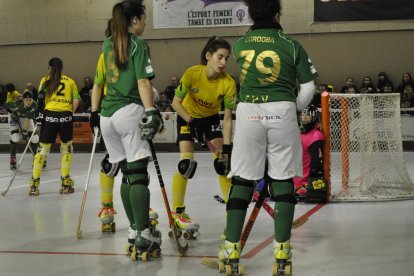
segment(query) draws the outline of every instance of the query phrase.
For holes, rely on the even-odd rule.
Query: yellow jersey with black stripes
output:
[[[236,108],[236,84],[233,78],[225,72],[223,71],[216,80],[212,81],[208,80],[205,65],[199,65],[188,68],[182,77],[178,86],[175,91],[176,96],[182,99],[182,105],[189,114],[194,118],[205,118],[216,114],[220,112],[222,102],[224,101],[225,108],[234,109]]]
[[[39,93],[44,93],[45,97],[45,108],[46,110],[59,112],[68,111],[72,112],[73,104],[73,99],[81,99],[75,81],[65,75],[62,74],[60,80],[58,88],[50,95],[49,95],[45,86],[45,82],[49,79],[49,75],[42,78],[39,86]]]

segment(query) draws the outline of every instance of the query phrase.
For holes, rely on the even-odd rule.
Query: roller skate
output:
[[[239,263],[241,252],[240,242],[234,243],[225,240],[219,249],[218,254],[219,260],[217,266],[219,272],[225,272],[225,275],[243,275],[244,271],[244,267]]]
[[[129,227],[128,242],[128,243],[125,248],[126,249],[126,253],[127,255],[131,255],[135,242],[137,234],[137,232],[135,228],[135,225]]]
[[[28,195],[31,196],[38,196],[39,194],[39,190],[38,188],[40,184],[40,179],[38,178],[34,178],[32,177],[30,181],[30,187]]]
[[[191,219],[188,214],[185,213],[185,207],[177,207],[175,211],[176,212],[172,212],[172,216],[175,224],[176,226],[176,235],[179,239],[182,235],[185,239],[189,240],[196,239],[200,236],[200,232],[198,231],[199,227],[199,223]],[[169,235],[170,238],[173,238],[173,234],[170,230]]]
[[[157,258],[161,256],[161,251],[160,247],[161,241],[161,236],[157,235],[161,233],[159,231],[155,233],[150,230],[150,227],[145,229],[137,232],[135,243],[132,248],[131,256],[131,260],[135,261],[140,260],[145,262],[151,258]]]
[[[68,175],[69,176],[61,177],[61,186],[59,190],[59,194],[67,194],[74,193],[74,180]]]
[[[273,276],[291,276],[292,274],[292,264],[290,260],[292,256],[291,249],[290,241],[287,241],[283,243],[279,243],[274,240],[273,249],[274,254],[275,258],[275,262],[272,269]]]
[[[16,170],[16,157],[13,155],[11,155],[10,158],[10,169],[12,170]]]
[[[105,203],[102,208],[98,215],[102,223],[102,224],[101,228],[102,232],[115,232],[116,230],[116,225],[114,221],[114,215],[117,214],[117,213],[113,207],[113,203],[112,202],[110,203]]]

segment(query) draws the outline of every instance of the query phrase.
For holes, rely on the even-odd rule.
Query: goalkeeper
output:
[[[323,179],[323,170],[322,157],[324,142],[324,134],[320,131],[318,122],[319,112],[315,106],[311,105],[302,111],[300,119],[302,151],[303,169],[303,176],[293,178],[295,186],[295,190],[299,199],[305,199],[307,194],[313,192],[313,187],[308,187],[308,183],[309,179]]]

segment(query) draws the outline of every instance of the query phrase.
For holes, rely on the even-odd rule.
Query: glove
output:
[[[39,112],[36,117],[35,120],[37,125],[41,126],[44,120],[44,114],[40,112]]]
[[[139,127],[141,131],[141,139],[144,140],[150,140],[154,138],[157,133],[163,129],[163,123],[161,115],[159,111],[154,107],[149,108],[145,109],[145,116],[144,116],[139,124]]]
[[[226,175],[230,172],[231,166],[231,159],[232,145],[230,144],[224,144],[222,149],[221,158],[216,158],[214,161],[214,167],[218,175]]]
[[[189,126],[192,138],[196,140],[200,143],[204,144],[205,141],[204,136],[203,123],[202,119],[198,118],[191,118],[188,122],[188,126]]]
[[[99,111],[92,111],[90,115],[90,126],[93,133],[95,136],[95,130],[96,126],[100,131],[100,116],[98,112]]]

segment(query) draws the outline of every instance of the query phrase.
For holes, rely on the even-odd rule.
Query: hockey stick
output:
[[[95,152],[96,145],[97,143],[97,139],[99,135],[99,128],[95,126],[94,130],[95,136],[94,134],[94,139],[93,143],[91,156],[89,164],[87,176],[82,200],[80,212],[78,220],[77,229],[77,240],[81,239],[82,232],[81,230],[81,226],[84,210],[87,194],[87,190],[90,177],[92,164]]]
[[[183,245],[177,236],[176,231],[176,226],[172,217],[172,215],[168,199],[166,192],[165,187],[160,168],[157,158],[154,146],[152,140],[148,140],[149,145],[150,147],[153,160],[157,174],[162,193],[167,213],[171,230],[172,230],[173,238],[175,241],[177,249],[181,256],[185,255],[188,249],[188,244],[185,240]]]
[[[36,125],[32,134],[30,137],[28,142],[24,150],[20,159],[10,182],[6,189],[0,194],[3,196],[5,196],[9,190],[16,176],[18,170],[25,155],[29,146],[30,146],[30,142],[32,139],[32,138],[34,135],[37,128],[37,125]]]

